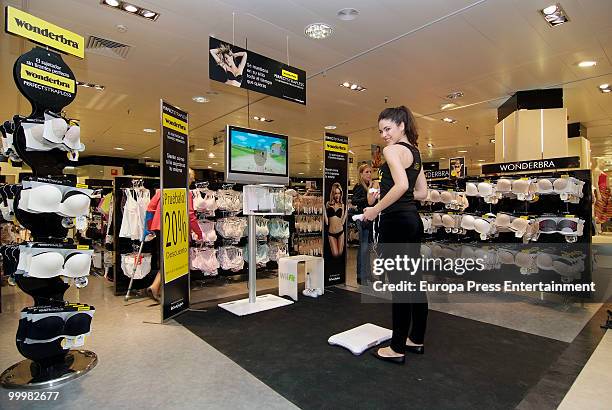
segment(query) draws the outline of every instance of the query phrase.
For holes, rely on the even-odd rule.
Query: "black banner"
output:
[[[288,65],[256,53],[217,39],[210,36],[209,41],[209,78],[216,81],[294,102],[306,105],[306,71]]]
[[[450,177],[450,173],[448,169],[445,169],[441,170],[429,170],[424,171],[426,179],[449,179]]]
[[[74,74],[59,54],[37,47],[20,56],[14,64],[13,76],[18,89],[32,105],[35,112],[45,109],[58,113],[75,99],[77,91],[77,87]],[[42,111],[37,114],[42,115]]]
[[[324,185],[323,189],[324,201],[324,236],[325,286],[345,283],[346,279],[347,208],[348,158],[348,137],[326,133],[324,148]]]
[[[439,170],[439,162],[435,161],[436,162],[424,162],[422,163],[424,171],[434,171]]]
[[[482,174],[493,174],[509,172],[537,171],[542,170],[548,170],[574,168],[580,168],[580,157],[576,156],[566,157],[512,162],[505,163],[487,164],[482,166]]]
[[[163,275],[162,322],[189,308],[189,246],[188,187],[189,182],[188,161],[188,114],[162,100],[161,105],[161,176],[161,206],[160,226],[161,264]]]

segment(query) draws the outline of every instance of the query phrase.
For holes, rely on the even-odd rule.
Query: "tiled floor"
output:
[[[94,370],[80,380],[61,388],[59,400],[51,403],[28,403],[27,408],[141,408],[293,408],[291,403],[206,343],[175,322],[165,325],[159,325],[159,307],[146,300],[132,300],[126,305],[121,297],[114,296],[110,285],[101,279],[93,278],[87,288],[79,291],[73,287],[66,294],[67,300],[93,304],[97,310],[93,325],[93,335],[85,346],[98,354],[100,362]],[[586,305],[561,305],[546,301],[518,299],[488,305],[484,310],[481,304],[432,304],[433,309],[570,343],[598,308],[598,304]],[[612,384],[612,373],[600,362],[610,363],[610,338],[608,334],[578,379],[563,403],[564,408],[596,408],[602,392],[607,392]],[[22,308],[31,304],[31,299],[16,288],[2,287],[3,312],[0,316],[0,371],[22,359],[13,344],[18,314]],[[354,249],[349,249],[347,288],[356,291],[355,272]],[[24,408],[23,403],[9,402],[6,390],[0,390],[0,408]],[[230,295],[243,289],[243,283],[224,290]],[[274,279],[261,283],[260,289],[273,286]],[[592,406],[587,400],[596,402]]]

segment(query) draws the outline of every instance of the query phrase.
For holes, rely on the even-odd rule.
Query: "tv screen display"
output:
[[[228,126],[226,138],[226,178],[227,182],[258,183],[287,184],[289,179],[288,166],[288,136],[233,126]]]

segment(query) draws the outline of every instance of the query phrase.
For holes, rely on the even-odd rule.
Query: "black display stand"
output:
[[[40,343],[47,348],[33,347],[38,344],[27,344],[19,339],[19,329],[16,342],[19,352],[28,359],[9,367],[0,376],[0,383],[4,388],[35,389],[54,388],[77,378],[91,370],[97,363],[98,359],[95,353],[84,350],[69,350],[62,347],[63,337],[51,342]],[[26,120],[43,123],[44,119],[44,111],[48,109],[58,112],[72,101],[76,95],[76,87],[74,94],[60,98],[55,94],[38,90],[32,91],[18,74],[19,65],[28,59],[38,58],[38,61],[51,61],[66,73],[68,79],[75,78],[59,54],[38,47],[21,56],[15,63],[14,78],[18,89],[32,103],[32,113]],[[33,177],[46,177],[56,179],[66,179],[63,170],[69,161],[65,151],[55,148],[48,151],[35,151],[27,150],[25,137],[21,122],[25,118],[15,117],[14,147],[22,160],[32,168]],[[20,195],[16,195],[14,201],[15,216],[20,223],[31,231],[33,241],[57,244],[71,244],[66,238],[68,230],[62,226],[62,216],[52,213],[31,213],[18,208]],[[17,275],[16,284],[21,290],[33,298],[35,307],[52,304],[59,305],[64,304],[64,293],[70,287],[61,278],[55,277],[44,279]]]

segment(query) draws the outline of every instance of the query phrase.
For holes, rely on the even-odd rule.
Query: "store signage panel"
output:
[[[13,75],[16,86],[21,93],[35,107],[43,107],[54,112],[59,112],[74,100],[77,92],[75,76],[69,67],[57,53],[36,47],[18,58],[14,64]]]
[[[428,170],[424,171],[426,179],[446,179],[450,178],[450,173],[448,169],[445,169],[441,170],[432,170],[428,171]]]
[[[84,38],[77,34],[67,30],[34,16],[8,5],[5,10],[5,26],[6,32],[12,34],[26,38],[32,41],[49,47],[62,52],[76,56],[80,58],[84,58]]]
[[[546,170],[576,168],[580,168],[580,157],[577,156],[565,157],[514,162],[491,164],[482,165],[482,174],[490,174],[510,172],[520,172]]]
[[[306,71],[288,65],[256,53],[217,39],[210,36],[209,41],[209,78],[216,81],[305,105],[306,105]]]
[[[346,283],[346,270],[347,220],[346,216],[347,208],[348,172],[348,137],[326,133],[324,141],[324,179],[323,183],[324,219],[324,231],[323,236],[324,264],[325,268],[324,281],[325,286]]]
[[[160,242],[163,279],[162,321],[169,319],[189,308],[189,229],[188,198],[189,192],[187,188],[189,183],[188,160],[189,143],[188,138],[189,122],[187,113],[161,100],[161,121],[162,137],[161,189]]]

